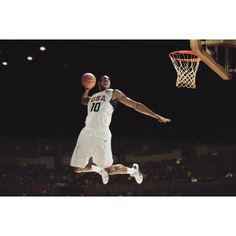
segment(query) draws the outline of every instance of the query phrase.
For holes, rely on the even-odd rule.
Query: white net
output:
[[[185,50],[181,51],[176,51],[169,54],[169,56],[176,70],[177,74],[176,87],[183,87],[196,89],[196,75],[199,65],[200,60],[202,60],[192,51]]]

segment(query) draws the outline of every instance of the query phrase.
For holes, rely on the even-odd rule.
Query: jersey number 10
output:
[[[92,103],[92,106],[90,111],[93,112],[91,111],[98,112],[100,108],[100,104],[102,103],[99,102],[97,103]]]

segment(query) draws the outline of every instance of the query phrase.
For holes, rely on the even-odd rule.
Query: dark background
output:
[[[165,196],[182,195],[198,196],[235,195],[236,177],[235,146],[235,120],[236,80],[223,81],[201,61],[197,75],[197,89],[176,88],[176,72],[168,56],[170,52],[177,50],[190,49],[189,40],[5,40],[0,42],[0,107],[1,111],[0,122],[0,157],[1,161],[0,176],[0,195],[9,196],[69,196],[101,196],[118,195]],[[87,107],[80,104],[80,99],[83,89],[80,83],[81,75],[86,72],[92,72],[98,77],[104,73],[112,78],[112,88],[117,88],[133,99],[143,103],[159,114],[171,119],[172,123],[162,124],[151,118],[119,104],[114,113],[111,129],[113,135],[112,146],[115,162],[130,166],[137,161],[144,175],[144,184],[138,185],[127,175],[110,177],[109,186],[102,186],[100,176],[95,173],[76,175],[68,166],[79,132],[83,128],[87,111]],[[158,160],[158,155],[170,153],[173,159]],[[147,155],[153,155],[151,161],[146,161]],[[33,56],[33,61],[27,61],[27,56]],[[46,47],[46,51],[40,51],[40,46]],[[202,147],[207,147],[202,153],[198,149]],[[173,154],[173,150],[179,150],[180,154]],[[137,160],[137,156],[142,156],[143,160]],[[53,162],[52,166],[48,168],[47,164]],[[8,62],[7,66],[2,65],[4,61]],[[97,92],[95,87],[90,93]]]
[[[1,109],[0,126],[1,136],[14,136],[71,137],[75,138],[83,126],[86,115],[86,107],[80,104],[80,97],[83,90],[80,84],[80,78],[82,74],[89,71],[96,75],[107,74],[112,78],[112,87],[117,88],[133,99],[142,102],[157,113],[172,119],[172,123],[163,125],[120,104],[115,112],[111,126],[114,135],[121,136],[173,135],[177,138],[196,138],[210,136],[216,137],[233,138],[235,131],[235,123],[236,113],[234,108],[236,95],[235,91],[236,85],[235,80],[224,81],[202,62],[197,73],[197,89],[180,89],[175,87],[176,72],[168,56],[171,51],[183,49],[190,49],[189,40],[4,40],[0,40],[1,61],[7,60],[8,66],[0,66],[0,105]],[[33,61],[26,61],[28,54],[34,57]],[[43,45],[47,50],[43,52],[38,49]]]

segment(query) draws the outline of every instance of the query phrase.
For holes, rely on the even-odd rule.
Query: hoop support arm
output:
[[[201,45],[201,41],[199,40],[190,40],[190,46],[191,48],[202,60],[206,64],[214,71],[224,80],[229,80],[231,79],[231,75],[225,71],[225,69],[221,66],[215,62],[215,61],[208,53],[204,51]]]

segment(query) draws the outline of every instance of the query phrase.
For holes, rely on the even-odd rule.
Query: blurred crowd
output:
[[[233,158],[229,158],[222,156],[213,156],[209,154],[194,160],[184,159],[168,160],[164,160],[157,162],[140,163],[140,168],[144,175],[144,182],[142,185],[138,186],[140,191],[138,195],[162,195],[177,194],[179,189],[172,190],[174,186],[182,186],[187,185],[192,186],[201,184],[232,183],[236,183],[236,162]],[[97,194],[104,195],[104,190],[101,178],[98,174],[94,173],[75,174],[68,166],[63,166],[48,170],[43,165],[21,165],[11,164],[11,165],[0,168],[0,178],[1,194],[4,194],[3,189],[12,190],[8,193],[11,195],[11,191],[15,190],[17,195],[17,190],[22,195],[26,188],[28,193],[24,195],[30,195],[30,188],[48,189],[52,188],[57,191],[56,195],[63,191],[63,195],[87,195],[86,192],[90,188],[98,187],[102,190],[97,192]],[[109,195],[113,192],[112,188],[121,189],[126,185],[128,190],[130,185],[131,186],[137,185],[132,177],[125,175],[119,175],[111,177],[108,185],[111,192],[105,194]],[[133,195],[133,192],[128,191],[124,195]],[[140,188],[143,184],[145,185],[145,189]],[[78,194],[78,189],[82,190]]]
[[[67,138],[54,138],[24,137],[15,138],[9,137],[8,138],[4,137],[5,138],[0,138],[0,156],[4,156],[4,155],[16,158],[25,158],[29,157],[32,158],[36,158],[44,156],[55,156],[63,154],[63,155],[70,154],[73,149],[75,140]]]
[[[144,181],[142,185],[137,185],[132,177],[124,175],[111,176],[107,186],[103,186],[100,175],[93,173],[75,174],[68,165],[62,165],[61,158],[65,155],[70,154],[73,150],[74,142],[57,139],[55,143],[49,143],[44,140],[32,142],[31,145],[24,140],[19,143],[13,142],[7,145],[13,148],[11,152],[1,145],[1,157],[6,153],[20,158],[25,156],[35,158],[42,155],[48,155],[55,159],[57,163],[52,170],[41,164],[29,164],[22,162],[14,163],[10,163],[6,165],[1,165],[0,170],[0,195],[13,195],[28,196],[37,195],[42,196],[46,195],[55,196],[108,196],[112,195],[119,196],[162,196],[189,195],[189,196],[214,194],[218,195],[235,194],[236,172],[236,160],[233,155],[226,155],[215,153],[205,153],[200,156],[192,156],[185,155],[171,159],[143,162],[139,163],[140,168],[144,175]],[[143,155],[157,153],[168,151],[167,146],[164,142],[157,141],[155,138],[143,141],[137,139],[132,146],[129,139],[116,143],[120,150],[115,152],[121,155],[134,154]],[[124,158],[124,164],[132,167],[132,163],[128,163]],[[121,148],[122,144],[124,148]]]

